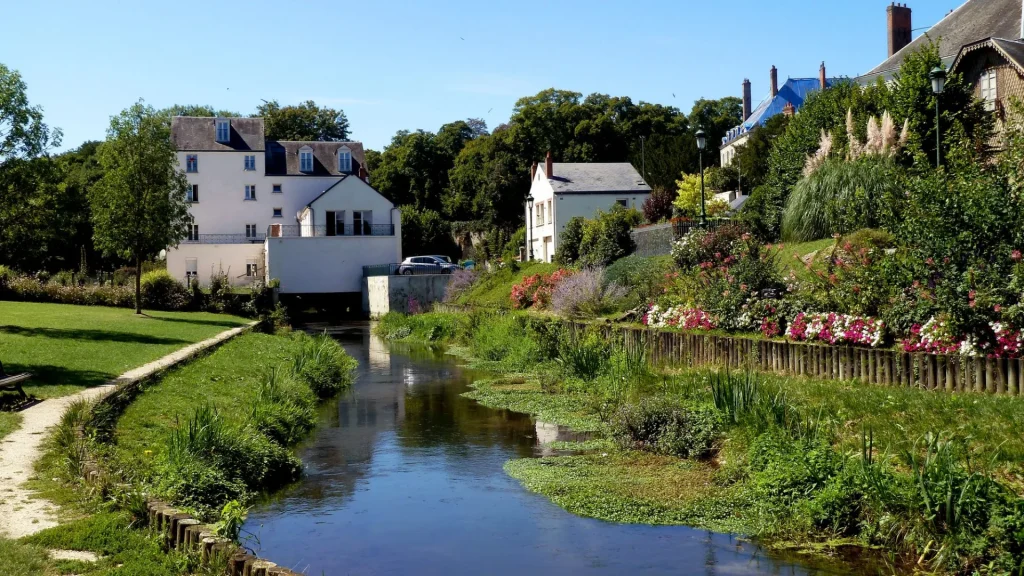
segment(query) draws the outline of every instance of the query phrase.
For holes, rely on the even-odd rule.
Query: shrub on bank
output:
[[[641,450],[684,458],[705,458],[711,454],[716,440],[720,434],[722,418],[712,406],[702,405],[682,405],[672,400],[659,397],[647,397],[635,403],[623,404],[613,416],[610,425],[612,435],[619,445],[626,449]]]
[[[190,302],[190,296],[186,287],[175,279],[165,270],[153,270],[142,275],[140,282],[143,303],[143,307],[148,308],[158,307],[170,310],[184,310]]]
[[[617,303],[625,298],[627,291],[624,287],[606,280],[604,268],[588,268],[564,278],[555,285],[551,297],[551,306],[554,311],[568,318],[594,318],[615,309]]]
[[[322,399],[334,396],[344,388],[351,384],[353,372],[357,365],[356,361],[346,354],[338,342],[325,333],[311,337],[300,332],[298,336],[302,341],[301,353],[294,360],[294,374],[306,383],[316,396]]]

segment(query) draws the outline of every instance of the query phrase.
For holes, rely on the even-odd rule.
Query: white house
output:
[[[651,188],[630,163],[554,163],[549,152],[545,162],[542,166],[534,165],[530,194],[532,205],[528,204],[526,211],[528,258],[531,244],[533,259],[551,262],[558,245],[559,237],[567,222],[574,217],[593,218],[597,210],[608,210],[617,204],[625,207],[640,209],[643,203],[650,196]]]
[[[392,263],[401,261],[401,223],[398,209],[369,185],[362,146],[359,142],[302,142],[265,140],[263,118],[173,117],[172,138],[190,186],[188,196],[193,223],[187,239],[167,253],[168,272],[182,280],[196,278],[205,286],[214,272],[225,271],[233,285],[245,285],[257,279],[279,279],[281,293],[314,293],[359,292],[363,265]]]

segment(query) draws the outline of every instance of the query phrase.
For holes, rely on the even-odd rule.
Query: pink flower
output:
[[[1012,254],[1011,252],[1011,257],[1014,261],[1018,262],[1022,260],[1022,256],[1024,256],[1020,250],[1013,250]]]

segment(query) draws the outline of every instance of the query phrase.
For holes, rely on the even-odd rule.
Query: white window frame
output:
[[[272,212],[273,218],[282,218],[283,216],[283,208],[281,207],[274,207]]]
[[[246,263],[246,277],[254,277],[258,275],[259,264],[257,260],[253,259],[249,259]]]
[[[186,173],[198,173],[198,154],[186,154]]]
[[[216,141],[220,143],[225,143],[230,142],[230,121],[225,118],[218,118],[216,121]]]
[[[249,171],[256,171],[256,155],[245,155],[244,160],[244,170]]]
[[[353,222],[352,231],[353,235],[372,235],[373,233],[372,224],[373,226],[372,210],[353,210]],[[363,234],[364,226],[369,226],[368,234]],[[357,226],[357,215],[359,223]]]
[[[185,258],[185,264],[186,268],[185,275],[186,281],[190,284],[192,279],[198,278],[198,263],[197,258]]]
[[[258,238],[257,225],[258,224],[253,223],[245,224],[245,237],[248,239],[254,239]]]
[[[314,162],[313,149],[307,146],[299,149],[299,154],[300,172],[307,173],[313,173]]]
[[[346,145],[338,150],[338,171],[344,173],[348,173],[352,171],[352,156],[351,151]]]
[[[186,198],[187,202],[195,204],[199,202],[198,198],[198,194],[199,184],[191,184],[188,189]]]
[[[283,193],[283,188],[282,184],[272,184],[272,193],[275,194],[279,194]]]
[[[189,241],[195,242],[199,240],[199,224],[191,224],[188,230],[188,234],[187,239]]]
[[[547,217],[546,224],[553,224],[553,209],[552,200],[549,199],[547,202]]]
[[[979,82],[980,92],[980,99],[983,103],[986,111],[995,111],[998,94],[998,77],[996,68],[988,68],[982,72]]]
[[[254,201],[257,199],[256,192],[256,185],[245,185],[244,200],[249,201]]]

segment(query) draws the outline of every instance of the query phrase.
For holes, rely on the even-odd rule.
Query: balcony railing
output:
[[[394,236],[395,229],[393,224],[363,224],[357,227],[350,226],[329,228],[325,225],[287,225],[273,224],[268,227],[267,236],[272,238],[283,237],[321,237],[344,236]]]
[[[266,237],[264,234],[249,235],[243,234],[200,234],[197,236],[193,236],[182,241],[182,243],[189,244],[232,244],[263,243]]]

